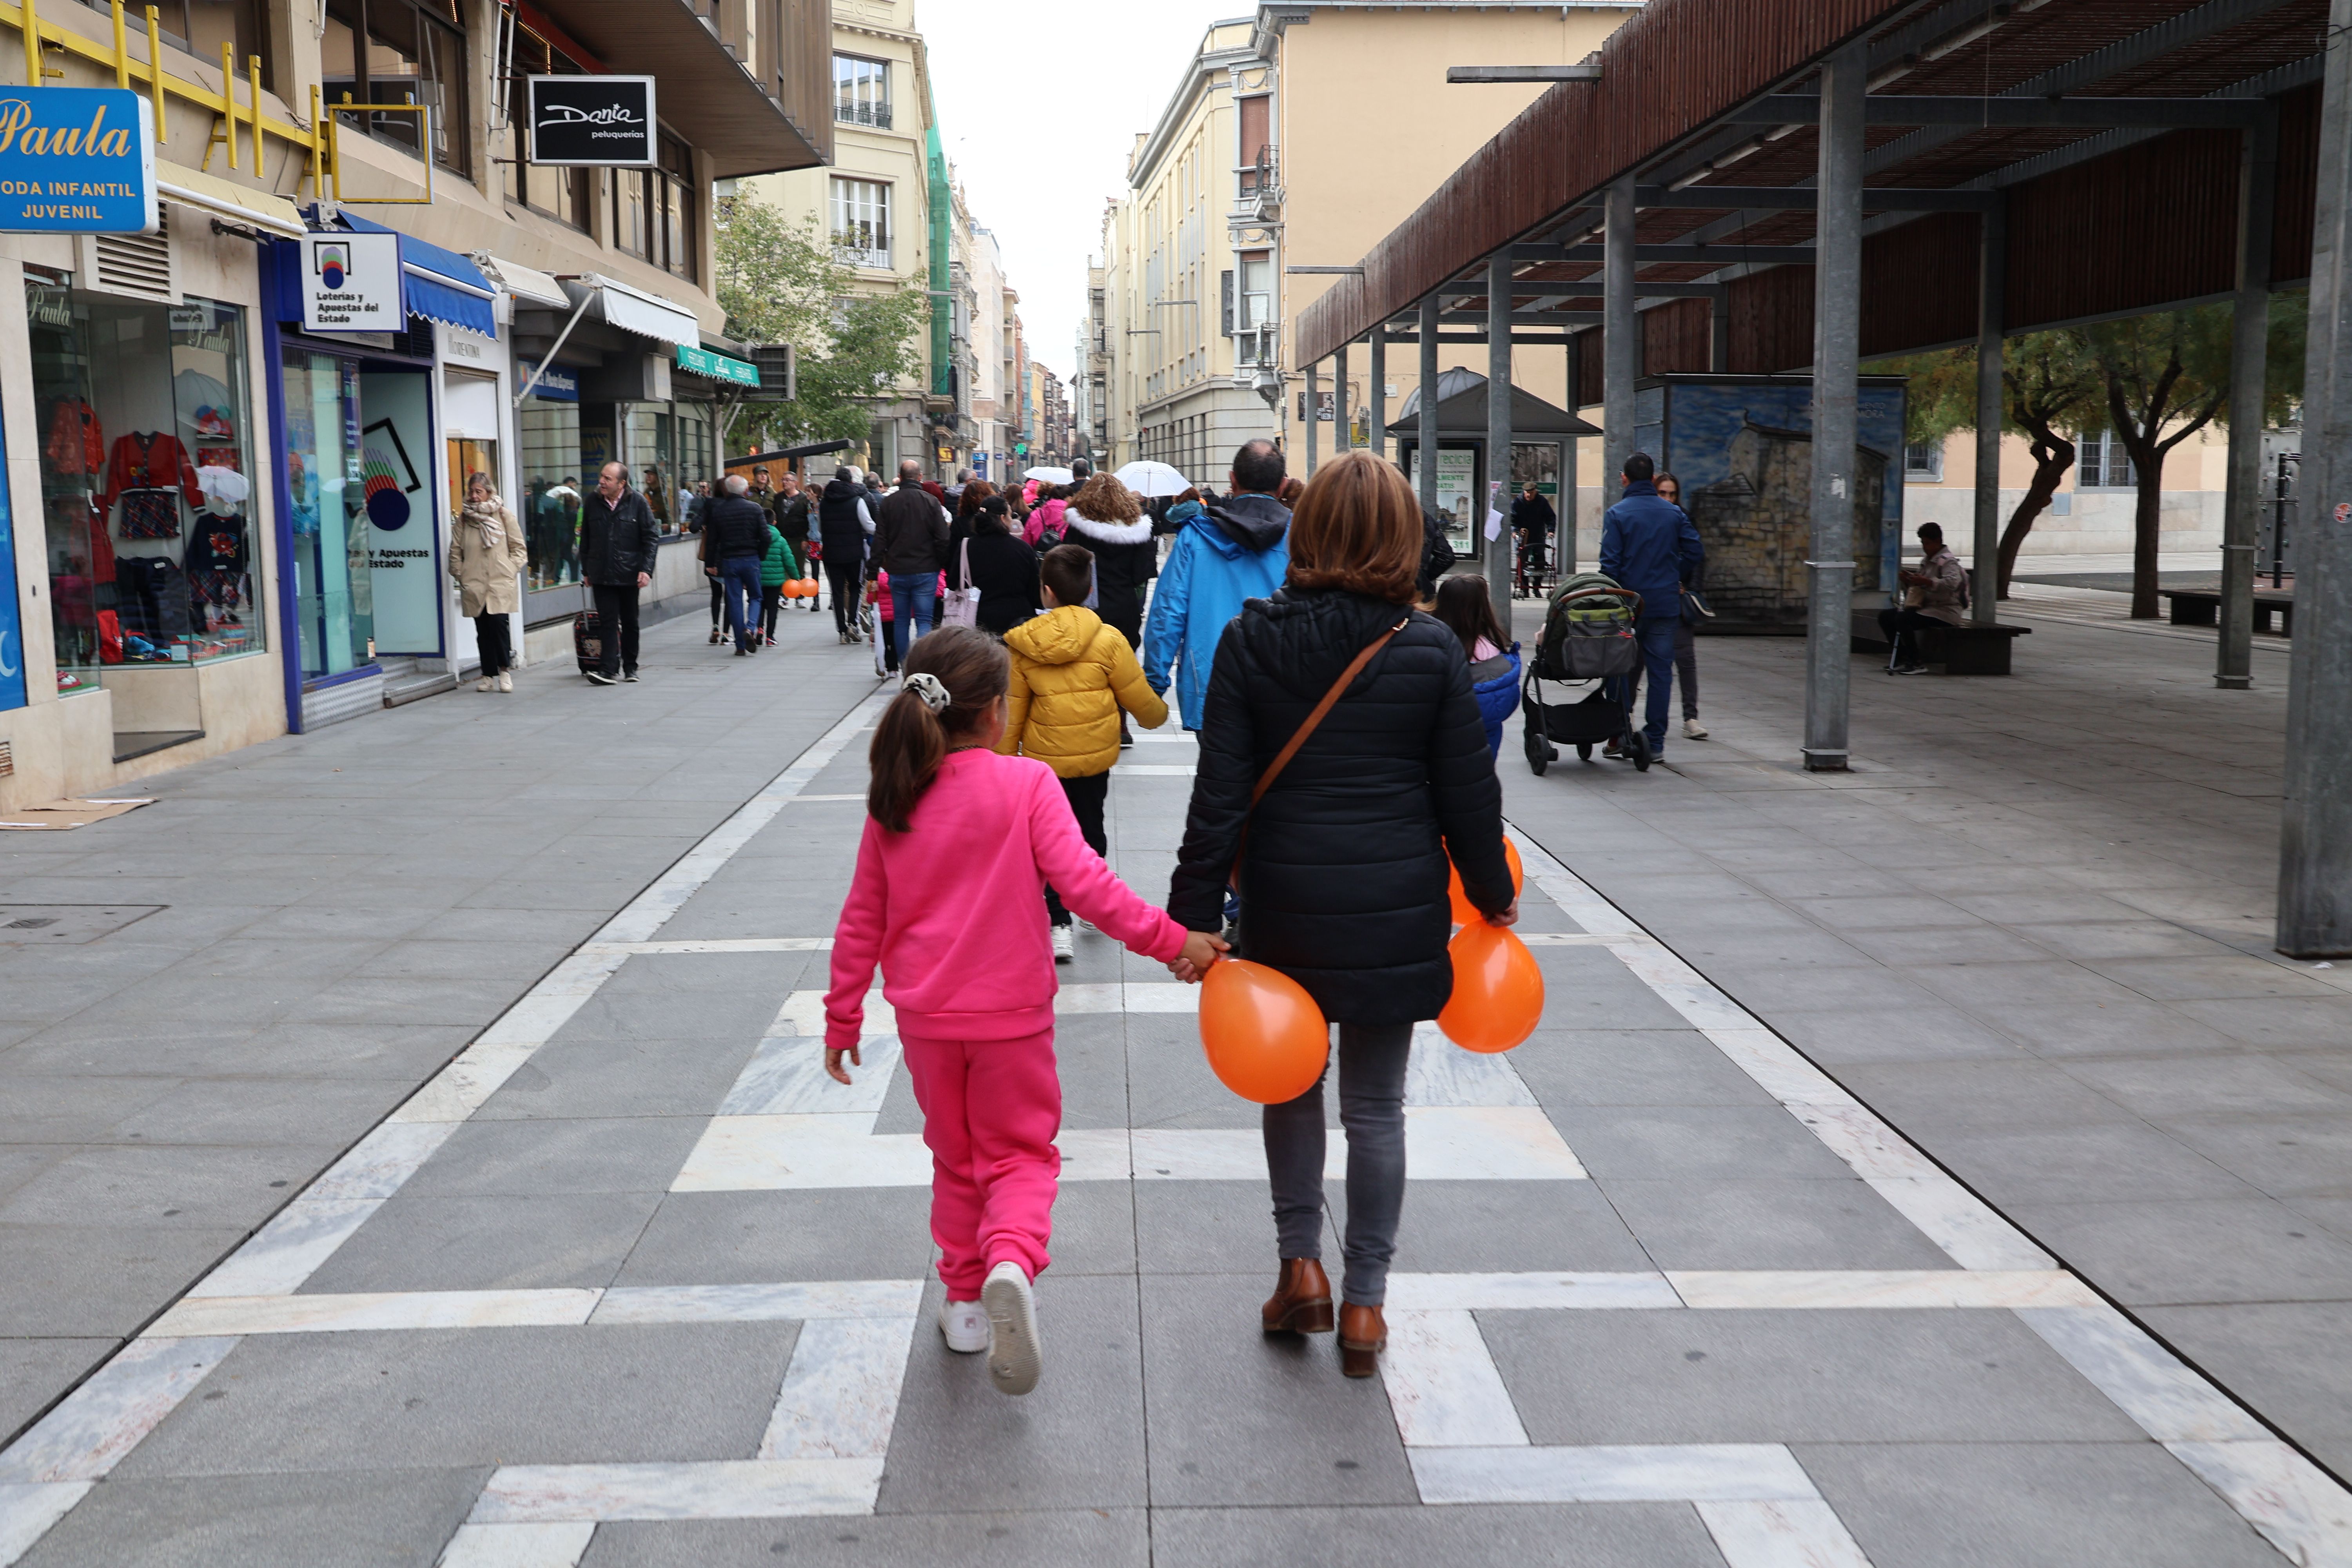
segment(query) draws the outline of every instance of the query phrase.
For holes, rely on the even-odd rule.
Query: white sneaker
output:
[[[999,1391],[1009,1395],[1023,1395],[1034,1389],[1042,1370],[1032,1283],[1019,1265],[1009,1260],[994,1266],[983,1285],[982,1300],[990,1329],[988,1370]]]
[[[1075,958],[1075,942],[1073,928],[1067,925],[1056,925],[1052,928],[1052,938],[1055,961],[1057,964],[1066,964],[1073,963]]]
[[[511,692],[514,689],[511,674],[503,672],[498,677],[498,689],[501,692]]]
[[[959,1353],[977,1353],[986,1351],[990,1344],[990,1323],[980,1301],[950,1301],[945,1303],[940,1312],[939,1326],[949,1349]]]
[[[488,692],[494,689],[494,682],[492,679],[486,677],[478,681],[476,689],[478,692]]]
[[[1693,740],[1703,740],[1708,737],[1708,731],[1696,717],[1684,719],[1682,730],[1685,737]]]

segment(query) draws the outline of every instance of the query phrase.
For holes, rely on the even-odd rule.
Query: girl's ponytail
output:
[[[983,633],[967,626],[945,626],[918,640],[908,651],[903,688],[884,711],[869,750],[868,814],[890,832],[908,832],[911,814],[935,778],[950,742],[977,728],[991,705],[1009,689],[1009,661],[1002,645]]]

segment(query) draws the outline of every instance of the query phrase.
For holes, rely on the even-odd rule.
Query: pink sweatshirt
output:
[[[909,1032],[924,1037],[963,1040],[1014,1038],[1050,1028],[1057,984],[1042,885],[1050,879],[1065,904],[1136,952],[1166,962],[1179,955],[1187,933],[1170,916],[1140,900],[1084,841],[1055,774],[1044,763],[976,749],[950,752],[900,834],[867,818],[851,888],[836,927],[826,1003],[827,1047],[845,1049],[857,1042],[865,996],[878,963],[887,997]]]
[[[1034,548],[1049,528],[1058,533],[1063,530],[1066,501],[1057,498],[1045,501],[1033,510],[1024,524],[1024,538]]]

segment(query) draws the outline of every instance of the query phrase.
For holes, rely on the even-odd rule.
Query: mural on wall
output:
[[[374,645],[377,655],[441,657],[444,562],[440,524],[427,489],[433,475],[417,465],[431,462],[428,375],[411,372],[367,372],[361,374],[361,484],[369,535],[367,566],[373,594]]]
[[[1801,629],[1808,611],[1811,476],[1811,384],[1800,378],[1737,380],[1674,379],[1643,388],[1637,405],[1636,442],[1682,481],[1685,503],[1707,549],[1706,590],[1720,629]],[[1868,592],[1894,583],[1902,542],[1903,489],[1895,464],[1903,449],[1905,391],[1899,379],[1865,378],[1861,387],[1855,465],[1854,588]]]

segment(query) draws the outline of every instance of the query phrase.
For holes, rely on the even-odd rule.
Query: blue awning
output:
[[[337,214],[341,227],[347,232],[396,235],[403,265],[404,304],[407,312],[494,338],[498,332],[493,309],[497,291],[481,271],[467,258],[346,211]],[[291,306],[284,320],[299,319],[300,310],[294,268],[281,268],[282,309]]]

